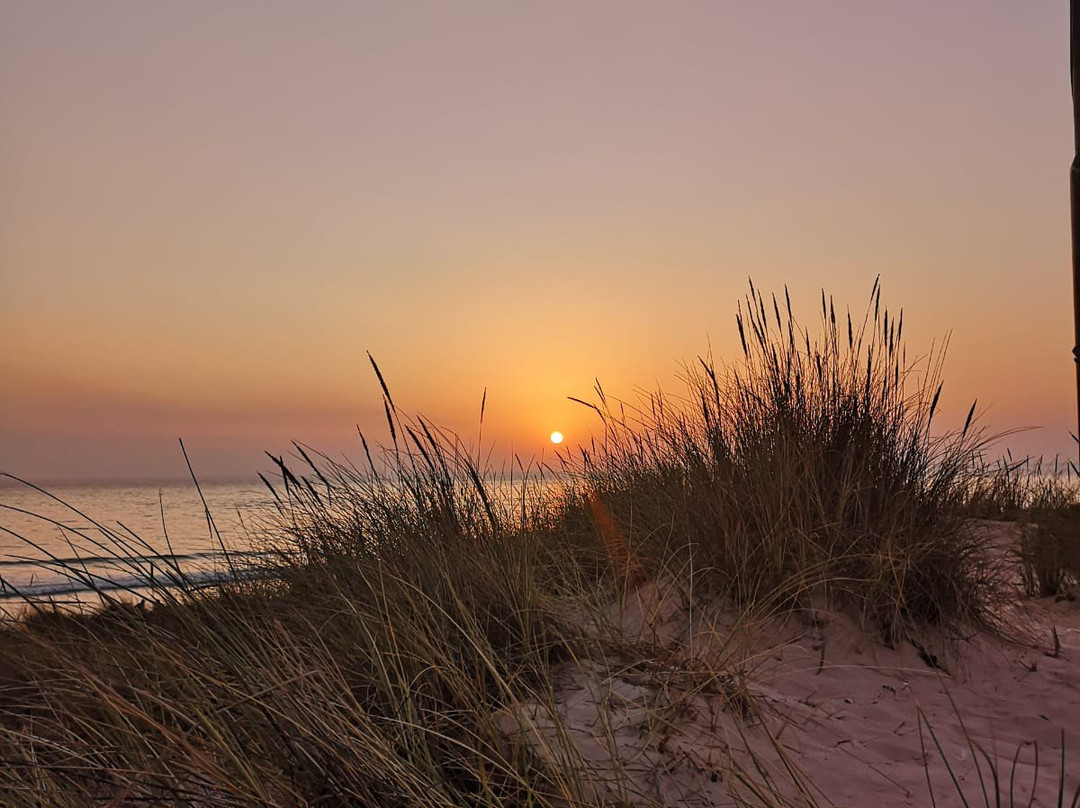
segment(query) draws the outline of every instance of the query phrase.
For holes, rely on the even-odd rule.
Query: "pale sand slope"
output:
[[[912,643],[891,650],[847,618],[818,611],[772,620],[733,633],[721,616],[694,615],[693,653],[684,596],[646,584],[618,615],[624,630],[643,639],[638,659],[568,666],[550,707],[535,705],[514,719],[504,715],[505,726],[520,741],[554,755],[567,737],[593,772],[595,783],[585,790],[586,799],[633,805],[738,805],[731,793],[740,792],[749,804],[872,806],[932,805],[927,774],[938,806],[963,805],[941,755],[923,723],[926,756],[920,749],[919,709],[932,729],[970,805],[997,805],[988,762],[978,759],[990,802],[985,801],[969,740],[986,751],[999,772],[1001,805],[1028,805],[1035,776],[1035,745],[1040,753],[1033,805],[1057,805],[1063,729],[1066,754],[1066,806],[1080,782],[1080,603],[1031,601],[1019,605],[1013,623],[1026,623],[1027,641],[1016,643],[984,636],[927,645],[941,667],[931,667]],[[1017,527],[1003,523],[983,524],[1002,542],[1016,542]],[[740,658],[745,676],[723,674]],[[1057,627],[1061,651],[1054,657],[1051,625]],[[1010,774],[1017,749],[1013,797],[1010,802]]]

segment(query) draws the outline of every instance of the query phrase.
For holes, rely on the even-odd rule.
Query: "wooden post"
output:
[[[1073,354],[1076,365],[1077,389],[1077,436],[1080,441],[1080,99],[1077,94],[1080,89],[1080,57],[1078,53],[1078,36],[1080,36],[1080,0],[1070,0],[1070,62],[1074,128],[1074,156],[1071,167],[1070,179],[1072,257],[1074,309],[1074,343]]]

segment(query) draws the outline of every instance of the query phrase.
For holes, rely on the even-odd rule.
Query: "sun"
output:
[[[553,431],[550,436],[550,440],[552,444],[558,445],[562,443],[564,439],[564,437],[562,433],[558,431]]]

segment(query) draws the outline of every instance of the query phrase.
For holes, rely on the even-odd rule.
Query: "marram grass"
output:
[[[939,356],[908,365],[903,349],[903,320],[882,307],[876,282],[867,310],[854,319],[823,296],[818,336],[797,324],[790,305],[752,290],[738,313],[743,355],[726,368],[703,362],[689,373],[687,394],[678,401],[658,394],[636,407],[615,404],[598,389],[599,438],[563,455],[560,469],[521,469],[512,486],[487,471],[455,436],[400,414],[381,375],[390,442],[355,466],[334,462],[298,445],[295,458],[275,458],[276,526],[260,539],[273,560],[271,576],[226,582],[219,587],[150,590],[150,605],[116,601],[92,616],[40,610],[0,635],[0,804],[16,806],[151,805],[280,806],[534,806],[620,804],[618,761],[600,786],[564,730],[543,733],[532,723],[536,704],[551,704],[566,665],[665,664],[657,647],[621,634],[607,607],[647,580],[673,581],[694,596],[748,615],[792,608],[823,598],[857,616],[888,644],[927,626],[993,628],[998,580],[979,539],[963,528],[978,486],[980,435],[970,422],[946,435],[932,429],[940,398]],[[812,783],[774,740],[787,786],[754,764],[730,772],[733,805],[819,804]],[[697,662],[702,681],[723,682],[731,714],[750,721],[755,711],[737,660],[721,655]]]

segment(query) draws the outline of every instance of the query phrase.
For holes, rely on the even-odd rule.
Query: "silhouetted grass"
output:
[[[965,527],[981,436],[968,423],[954,434],[931,431],[941,391],[938,354],[923,360],[920,377],[904,356],[902,319],[882,308],[876,283],[865,315],[854,321],[822,297],[822,331],[813,339],[790,311],[752,289],[738,318],[744,357],[726,370],[705,362],[688,375],[689,396],[677,402],[658,394],[637,409],[614,404],[598,390],[602,437],[564,458],[560,472],[519,466],[512,480],[489,474],[459,440],[425,421],[401,416],[379,371],[390,436],[386,450],[365,451],[359,468],[330,460],[298,444],[294,458],[275,457],[276,474],[265,478],[277,505],[276,527],[260,539],[271,556],[270,576],[226,580],[213,590],[162,582],[158,606],[115,604],[91,617],[41,611],[0,635],[0,803],[15,805],[158,804],[167,805],[612,805],[623,781],[598,783],[563,730],[539,732],[531,715],[554,700],[561,670],[593,659],[671,662],[671,652],[622,633],[607,608],[648,580],[673,582],[688,594],[687,606],[720,599],[743,613],[773,612],[822,598],[856,612],[891,642],[923,626],[993,625],[996,578],[976,534]],[[776,741],[788,786],[755,770],[735,770],[729,781],[742,786],[736,804],[780,805],[793,790],[814,805],[813,791]],[[735,682],[737,663],[718,656],[705,680]],[[530,743],[509,741],[507,715]],[[732,713],[744,719],[754,712],[731,696]]]
[[[1017,521],[1022,525],[1023,535],[1019,549],[1024,588],[1027,594],[1033,596],[1055,596],[1080,583],[1080,480],[1072,463],[1061,464],[1056,458],[1052,466],[1044,466],[1041,458],[1025,458],[1017,462],[1008,457],[975,476],[966,508],[970,514],[982,517]]]
[[[848,606],[879,627],[890,642],[909,624],[989,623],[994,577],[978,538],[966,529],[962,508],[974,470],[972,459],[983,438],[972,426],[974,404],[961,431],[936,435],[931,430],[942,388],[938,376],[940,354],[923,359],[920,377],[904,356],[902,315],[894,318],[880,303],[880,290],[876,283],[867,310],[855,321],[822,295],[822,329],[816,340],[796,322],[786,295],[783,306],[752,289],[738,318],[744,361],[724,370],[704,361],[689,373],[690,401],[674,402],[658,393],[637,409],[611,405],[600,390],[594,407],[605,424],[604,436],[569,462],[582,478],[583,501],[602,504],[641,563],[667,563],[672,552],[693,558],[705,581],[739,604],[793,604],[819,594]]]
[[[279,551],[274,579],[225,583],[216,594],[193,589],[184,601],[148,609],[117,605],[92,618],[44,614],[7,633],[0,692],[0,803],[78,805],[101,798],[169,804],[260,805],[310,804],[417,805],[503,804],[528,790],[532,804],[547,804],[556,794],[572,799],[577,785],[521,749],[509,752],[493,716],[546,687],[554,663],[581,649],[582,635],[546,585],[541,548],[525,534],[510,536],[483,503],[483,485],[459,487],[453,479],[468,459],[434,443],[416,454],[392,451],[390,475],[352,476],[342,467],[321,471],[320,491],[283,466],[281,526],[293,543]]]

